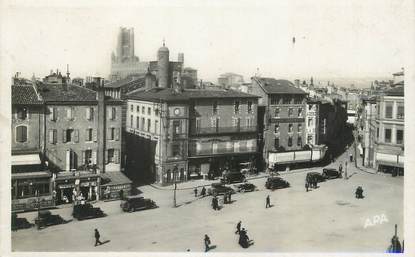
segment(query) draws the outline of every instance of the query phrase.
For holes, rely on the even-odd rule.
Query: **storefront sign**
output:
[[[96,186],[96,182],[95,181],[93,182],[84,182],[80,183],[80,186],[83,187]]]
[[[61,189],[70,188],[72,188],[76,186],[73,184],[62,184],[60,185],[57,186]]]

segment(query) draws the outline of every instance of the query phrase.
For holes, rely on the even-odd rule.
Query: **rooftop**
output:
[[[76,85],[72,84],[54,84],[43,83],[38,85],[38,91],[45,101],[46,102],[58,102],[62,101],[69,102],[92,101],[96,101],[96,92],[90,89]]]
[[[252,79],[257,81],[258,83],[263,89],[267,94],[297,94],[306,95],[307,93],[301,89],[297,88],[293,83],[287,80],[278,79],[271,78],[257,77],[253,77]]]
[[[39,105],[43,103],[40,96],[38,95],[34,86],[32,85],[13,85],[12,88],[12,104],[36,105]]]
[[[386,91],[385,90],[385,95],[388,96],[402,96],[403,98],[404,94],[404,87],[402,86],[398,86],[400,87],[395,87],[390,89]]]
[[[128,94],[127,94],[126,98],[135,100],[156,101],[187,101],[191,99],[214,98],[258,98],[258,96],[241,92],[240,91],[221,89],[214,90],[198,89],[185,89],[181,91],[177,91],[172,88],[153,88],[146,90],[137,90]]]

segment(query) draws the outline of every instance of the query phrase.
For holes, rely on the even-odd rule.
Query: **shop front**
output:
[[[169,185],[175,182],[184,182],[188,180],[187,163],[187,161],[176,161],[174,162],[169,162],[163,163],[163,167],[161,171],[159,171],[163,173],[158,177],[161,177],[161,184],[164,185]]]
[[[59,204],[71,203],[78,199],[89,201],[99,200],[99,174],[87,174],[87,172],[83,173],[73,174],[59,174],[56,176],[54,190],[53,194],[57,195],[56,196],[56,203]],[[66,171],[62,173],[67,173]]]
[[[55,205],[52,196],[51,189],[51,173],[47,171],[40,171],[38,172],[34,172],[12,173],[11,195],[12,197],[12,211],[25,211],[52,207]]]
[[[132,181],[127,177],[123,173],[115,171],[116,172],[108,172],[101,174],[101,194],[104,200],[109,200],[118,199],[122,198],[131,194],[132,186]]]

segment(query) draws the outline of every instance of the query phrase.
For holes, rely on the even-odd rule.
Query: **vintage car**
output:
[[[254,184],[245,182],[246,183],[235,185],[235,188],[237,192],[251,192],[255,190],[256,188],[256,186]]]
[[[102,217],[106,216],[106,214],[98,207],[93,207],[92,205],[88,203],[83,203],[85,204],[80,204],[74,205],[72,216],[75,218],[79,220],[90,219]]]
[[[35,225],[33,224],[28,222],[26,218],[19,218],[16,213],[12,213],[11,222],[11,230],[14,231],[18,230],[19,229],[25,229],[30,228]]]
[[[211,188],[208,188],[208,195],[222,195],[226,193],[231,193],[232,195],[235,191],[232,188],[225,186],[221,183],[212,183],[211,186]]]
[[[51,211],[46,210],[42,210],[38,212],[38,216],[35,220],[35,223],[38,229],[42,229],[41,228],[53,225],[63,224],[69,222],[65,220],[59,215],[55,215],[50,212]]]
[[[128,212],[126,211],[131,212],[139,210],[149,209],[153,208],[157,208],[156,204],[153,200],[149,199],[136,195],[133,196],[127,196],[124,200],[120,205],[123,211]]]
[[[317,183],[326,181],[325,177],[321,174],[317,172],[308,172],[306,176],[306,182],[310,183],[317,182]]]
[[[221,182],[225,184],[238,183],[246,181],[246,179],[244,175],[240,172],[227,172],[229,173],[225,173],[221,179]]]
[[[342,178],[342,176],[341,172],[335,169],[331,168],[324,168],[322,174],[322,175],[325,179],[329,179]]]
[[[266,188],[269,189],[273,190],[278,189],[290,187],[290,186],[289,182],[286,181],[280,177],[269,177],[266,182],[265,185]]]

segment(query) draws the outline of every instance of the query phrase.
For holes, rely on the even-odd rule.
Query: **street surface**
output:
[[[200,180],[179,184],[177,189],[186,188],[190,189],[177,191],[177,208],[173,208],[173,193],[171,186],[158,189],[151,186],[140,187],[144,197],[153,199],[160,208],[125,214],[119,207],[120,201],[100,202],[94,205],[102,208],[108,217],[81,221],[75,220],[67,224],[53,226],[40,230],[33,228],[12,232],[12,250],[17,251],[160,251],[197,252],[204,251],[203,239],[205,234],[209,234],[213,247],[212,252],[234,251],[243,252],[385,252],[394,231],[394,223],[398,224],[398,237],[403,240],[403,177],[394,177],[382,174],[371,174],[357,169],[349,164],[348,171],[349,179],[333,179],[319,184],[319,188],[306,193],[304,184],[306,171],[280,175],[291,184],[290,188],[271,191],[264,188],[266,177],[249,180],[257,186],[258,191],[231,195],[234,203],[224,205],[220,211],[214,211],[211,207],[211,197],[199,198],[194,197],[193,187],[212,182]],[[234,232],[238,220],[242,220],[242,227],[248,229],[248,236],[255,241],[249,249],[243,249],[238,244],[238,237]],[[72,208],[69,206],[50,211],[55,214],[59,214],[66,219],[71,219]],[[94,248],[94,231],[95,227],[101,232],[101,241],[111,240],[111,242]],[[363,187],[365,199],[356,199],[354,195],[355,190],[358,185]],[[18,214],[20,218],[25,216],[32,223],[36,216],[36,212]],[[270,194],[272,208],[265,209],[265,197]],[[321,172],[322,168],[312,170]],[[378,217],[383,217],[380,223]],[[333,163],[334,168],[339,164]]]

